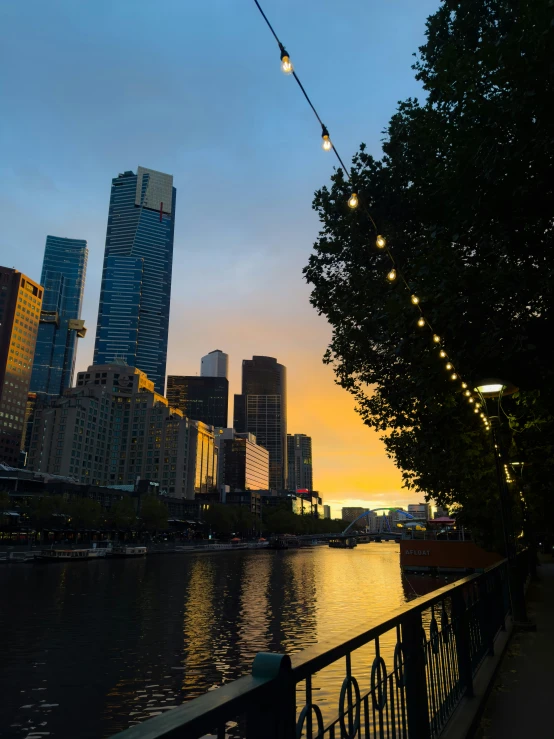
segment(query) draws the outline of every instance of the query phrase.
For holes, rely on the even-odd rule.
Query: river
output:
[[[320,547],[298,550],[161,555],[137,559],[112,559],[70,563],[0,565],[0,737],[19,739],[101,739],[249,672],[257,651],[296,651],[384,616],[407,601],[415,590],[421,594],[446,583],[426,577],[409,582],[401,576],[396,543],[367,544],[350,551]],[[341,666],[320,681],[318,703],[335,706],[344,672]]]

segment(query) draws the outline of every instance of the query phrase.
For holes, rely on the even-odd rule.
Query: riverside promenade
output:
[[[551,557],[543,557],[537,571],[537,577],[531,582],[527,595],[527,609],[529,618],[536,624],[536,631],[515,631],[494,681],[492,689],[486,702],[480,723],[475,735],[475,739],[518,739],[522,737],[543,737],[552,736],[552,705],[554,693],[554,561]]]

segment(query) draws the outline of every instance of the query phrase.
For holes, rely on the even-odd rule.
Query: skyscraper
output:
[[[164,395],[172,270],[176,194],[172,176],[139,166],[136,175],[131,171],[124,172],[112,181],[94,356],[94,364],[105,364],[121,359],[145,372],[154,383],[156,391]]]
[[[220,350],[214,350],[201,359],[201,375],[204,377],[213,377],[228,378],[228,355]]]
[[[26,407],[38,326],[40,317],[43,293],[42,287],[15,269],[0,267],[0,461],[15,467],[19,461],[19,455],[25,421]]]
[[[77,349],[77,339],[85,335],[84,321],[80,321],[88,255],[87,242],[82,240],[63,238],[48,235],[46,240],[46,244],[40,282],[44,289],[43,299],[30,387],[30,391],[45,399],[62,395],[64,391],[72,386]]]
[[[286,368],[271,357],[255,356],[250,360],[243,360],[242,369],[242,394],[234,397],[234,428],[239,432],[249,432],[255,435],[258,443],[269,451],[269,488],[282,490],[286,489],[287,475],[287,412],[286,383]]]
[[[196,420],[215,427],[227,427],[228,409],[228,381],[225,377],[211,376],[200,377],[196,376],[181,376],[169,375],[167,383],[167,396],[170,406],[180,409],[184,416],[190,419]]]
[[[312,438],[303,434],[287,434],[288,484],[288,488],[292,491],[303,489],[313,491],[312,445]]]

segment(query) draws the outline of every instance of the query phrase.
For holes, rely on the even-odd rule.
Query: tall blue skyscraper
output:
[[[85,240],[65,238],[47,235],[40,283],[44,290],[30,386],[30,391],[40,396],[56,397],[62,395],[64,391],[72,385],[77,351],[77,338],[85,335],[84,321],[80,319],[88,255],[87,243]]]
[[[108,364],[117,359],[124,359],[128,365],[139,368],[153,381],[157,392],[164,394],[170,303],[176,193],[172,176],[138,166],[137,174],[127,171],[112,180],[103,270],[93,364]]]

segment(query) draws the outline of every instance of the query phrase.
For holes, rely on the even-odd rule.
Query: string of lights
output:
[[[473,409],[474,413],[482,422],[487,431],[491,430],[490,420],[486,411],[486,405],[481,397],[469,387],[468,383],[463,380],[458,369],[444,347],[442,338],[434,329],[429,320],[425,315],[419,297],[413,293],[409,283],[394,257],[385,237],[381,235],[367,205],[356,191],[351,186],[351,193],[346,204],[354,211],[361,206],[360,210],[366,215],[376,235],[375,247],[390,259],[390,267],[385,278],[391,283],[402,282],[409,294],[411,304],[418,313],[417,327],[430,330],[433,344],[436,348],[440,359],[445,360],[444,366],[449,375],[451,381],[455,382],[457,388]],[[295,70],[289,54],[282,43],[258,1],[254,0],[256,6],[276,41],[279,48],[282,72],[287,75],[292,75],[313,112],[321,127],[322,149],[327,152],[333,151],[341,167],[348,182],[352,184],[352,178],[349,171],[340,156],[327,128],[321,118],[300,80]]]

